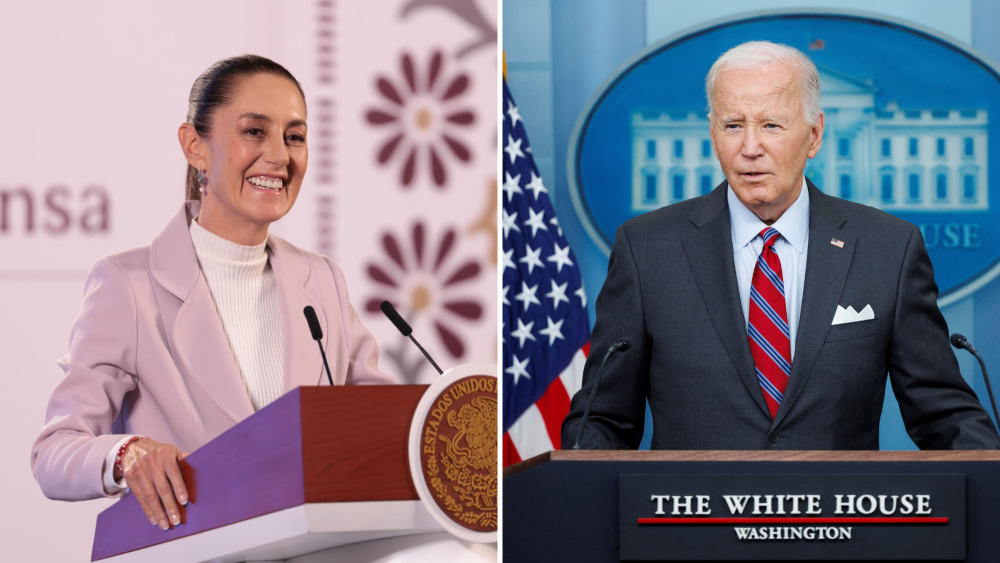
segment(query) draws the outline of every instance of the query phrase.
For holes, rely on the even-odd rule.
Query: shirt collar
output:
[[[810,205],[807,185],[803,177],[802,189],[797,199],[781,216],[772,226],[800,254],[804,252],[807,242]],[[727,189],[728,204],[731,223],[731,234],[734,253],[738,252],[753,240],[767,225],[740,202],[730,185]]]

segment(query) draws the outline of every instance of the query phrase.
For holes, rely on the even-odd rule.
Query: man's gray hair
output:
[[[773,65],[790,64],[799,72],[803,111],[808,124],[815,124],[821,112],[820,99],[820,82],[817,67],[807,56],[797,49],[783,44],[778,44],[766,41],[752,41],[743,43],[732,48],[719,57],[711,67],[706,78],[705,86],[710,116],[712,115],[714,104],[715,82],[719,73],[725,70],[750,70]]]

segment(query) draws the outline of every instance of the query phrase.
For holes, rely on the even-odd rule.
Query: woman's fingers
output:
[[[181,513],[177,506],[177,502],[174,498],[174,491],[167,479],[167,475],[164,469],[162,460],[158,458],[156,466],[153,472],[153,483],[156,487],[156,492],[160,497],[160,501],[163,505],[171,524],[175,526],[181,523]]]
[[[124,474],[127,482],[146,516],[150,521],[152,525],[157,525],[158,521],[155,514],[146,499],[146,494],[142,486],[141,481],[138,477],[136,469],[131,469]]]
[[[188,494],[178,462],[184,455],[178,452],[176,458],[168,460],[165,467],[167,477],[171,485],[177,502],[181,505],[186,505],[188,501]]]
[[[142,460],[134,467],[139,487],[137,495],[141,495],[151,512],[156,524],[163,530],[169,529],[169,522],[160,499],[160,495],[157,489],[156,483],[153,477],[153,470],[151,460]]]

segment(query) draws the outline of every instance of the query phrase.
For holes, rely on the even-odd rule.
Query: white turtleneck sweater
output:
[[[211,293],[255,412],[281,396],[283,387],[283,354],[281,321],[276,281],[268,260],[266,241],[256,246],[242,246],[217,236],[201,227],[196,221],[191,221],[190,231],[198,261]]]
[[[281,321],[276,281],[268,260],[266,241],[256,246],[243,246],[217,236],[192,221],[190,225],[190,233],[200,267],[208,286],[253,407],[257,411],[281,396],[283,389],[283,354]],[[113,447],[106,460],[104,482],[108,493],[115,493],[125,489],[124,478],[116,482],[113,478],[114,460],[121,445],[132,436],[126,436]]]

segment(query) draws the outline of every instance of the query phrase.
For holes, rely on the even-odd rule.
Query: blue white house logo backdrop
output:
[[[825,193],[881,209],[919,226],[933,262],[943,305],[963,297],[1000,273],[1000,187],[998,153],[989,142],[1000,138],[1000,73],[969,49],[929,32],[892,22],[852,14],[764,14],[719,24],[649,47],[611,79],[580,118],[570,146],[569,179],[575,205],[587,230],[601,248],[608,252],[617,227],[627,219],[665,205],[706,194],[724,180],[710,141],[703,79],[717,56],[743,41],[764,39],[795,46],[811,57],[821,73],[821,101],[826,121],[821,152],[807,164],[806,175]]]

